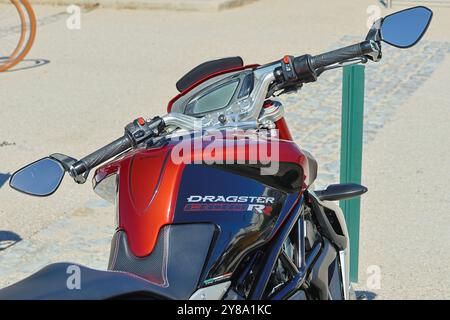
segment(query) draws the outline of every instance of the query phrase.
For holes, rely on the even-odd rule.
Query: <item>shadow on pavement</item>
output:
[[[357,291],[355,292],[357,300],[374,300],[376,298],[377,294],[373,292],[367,291]]]
[[[1,173],[0,174],[0,188],[7,182],[11,175],[8,173],[5,174]]]
[[[22,238],[17,234],[13,232],[9,231],[4,231],[0,230],[0,251],[4,250],[10,247],[18,242],[22,240]]]
[[[24,59],[16,66],[11,69],[10,69],[5,72],[13,72],[30,69],[43,66],[49,64],[50,62],[50,60],[44,59]]]

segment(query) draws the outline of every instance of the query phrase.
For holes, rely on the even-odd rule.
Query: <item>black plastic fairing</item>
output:
[[[328,238],[333,244],[339,248],[339,250],[343,250],[347,248],[348,242],[346,230],[342,230],[339,220],[335,212],[323,206],[315,196],[308,194],[309,201],[315,216],[320,226],[320,233],[324,236]]]
[[[123,231],[119,231],[115,234],[112,242],[110,258],[108,269],[116,271],[125,271],[139,276],[149,281],[159,288],[165,295],[179,299],[188,299],[196,289],[212,242],[216,228],[213,224],[204,223],[200,224],[192,224],[172,225],[163,227],[158,236],[157,243],[153,251],[149,256],[141,258],[134,256],[129,247],[126,233]]]
[[[299,198],[299,191],[288,193],[277,187],[277,181],[263,182],[255,177],[260,177],[259,171],[253,175],[249,172],[244,174],[240,171],[231,170],[231,165],[216,166],[202,165],[187,165],[184,170],[179,189],[173,223],[177,224],[192,223],[211,223],[218,226],[217,238],[205,265],[205,269],[202,278],[204,283],[209,283],[215,279],[233,273],[246,255],[255,249],[264,245],[271,239],[284,222]],[[240,167],[249,167],[245,164]]]
[[[297,164],[291,163],[278,163],[279,169],[275,175],[261,175],[261,171],[265,166],[261,164],[251,164],[241,165],[237,164],[219,165],[215,165],[212,167],[222,170],[239,175],[240,176],[250,178],[266,185],[277,189],[287,193],[299,192],[303,184],[304,172],[302,167]]]
[[[176,84],[176,88],[181,92],[187,89],[199,81],[212,74],[230,69],[241,67],[244,65],[242,57],[228,57],[230,58],[225,58],[206,62],[196,67],[189,72],[179,80]]]
[[[337,255],[337,251],[331,244],[327,239],[324,239],[324,245],[322,251],[320,255],[317,259],[312,269],[311,283],[317,290],[318,295],[320,300],[328,300],[331,294],[330,289],[330,281],[334,275],[334,271],[330,276],[330,265],[332,265],[338,257]],[[336,294],[336,290],[333,290],[333,294]],[[338,297],[334,297],[335,300]]]

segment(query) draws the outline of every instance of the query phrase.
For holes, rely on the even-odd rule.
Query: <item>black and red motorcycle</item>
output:
[[[274,96],[296,91],[307,83],[315,82],[323,72],[347,65],[381,60],[381,41],[400,48],[409,48],[420,40],[430,24],[433,11],[421,6],[401,11],[376,21],[365,40],[359,43],[319,55],[286,56],[279,61],[263,65],[244,65],[241,58],[236,57],[207,62],[195,68],[177,82],[178,95],[169,103],[167,115],[147,120],[140,118],[127,125],[123,136],[80,160],[60,154],[53,154],[19,170],[11,177],[10,187],[34,196],[48,196],[57,190],[66,171],[78,183],[84,183],[94,168],[93,187],[96,194],[116,205],[117,225],[112,241],[108,271],[100,271],[69,263],[52,264],[23,280],[0,291],[0,299],[101,299],[124,298],[173,299],[349,299],[353,297],[349,276],[349,245],[347,229],[343,213],[334,201],[360,196],[368,190],[358,184],[335,184],[323,190],[310,190],[319,169],[313,156],[295,145],[284,118],[284,107]],[[78,279],[69,282],[70,269],[77,271]]]

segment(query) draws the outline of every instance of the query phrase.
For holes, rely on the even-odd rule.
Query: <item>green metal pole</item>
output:
[[[364,103],[365,67],[361,65],[345,66],[343,73],[342,115],[341,142],[340,183],[361,183],[362,159],[363,135]],[[359,236],[360,224],[360,197],[354,199],[341,201],[340,204],[345,216],[349,233],[350,243],[350,279],[353,283],[358,281]]]

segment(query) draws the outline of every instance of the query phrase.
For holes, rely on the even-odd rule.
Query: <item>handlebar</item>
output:
[[[377,62],[381,56],[381,48],[377,42],[370,40],[366,41],[328,52],[314,56],[308,54],[297,57],[285,56],[280,62],[281,67],[276,67],[274,74],[276,82],[271,93],[280,89],[287,91],[300,87],[302,84],[316,81],[319,75],[326,70],[326,67],[363,57],[367,57]]]
[[[317,55],[311,58],[311,68],[316,69],[324,67],[347,60],[362,56],[364,54],[360,44],[355,44],[342,48],[325,53]]]
[[[353,59],[364,57],[368,57],[375,61],[379,60],[380,50],[379,45],[375,42],[367,39],[366,41],[328,52],[314,56],[308,55],[308,54],[297,57],[286,56],[281,62],[281,67],[275,70],[275,77],[287,82],[288,85],[299,84],[316,81],[318,76],[323,72],[326,67]]]
[[[140,118],[135,120],[126,126],[124,135],[114,141],[76,162],[70,167],[70,175],[79,183],[84,183],[88,172],[92,169],[127,150],[157,135],[162,131],[166,124],[162,118],[157,117],[149,121]],[[337,63],[367,55],[371,55],[375,53],[379,54],[379,48],[373,41],[367,40],[366,41],[322,54],[315,56],[306,55],[295,58],[286,56],[282,63],[282,72],[276,76],[283,74],[285,79],[291,81],[299,83],[306,82],[315,81],[320,73],[320,69]]]
[[[90,154],[73,164],[70,170],[71,177],[78,177],[91,170],[91,169],[129,149],[132,147],[132,141],[128,135],[125,135],[97,150]]]
[[[86,177],[90,170],[127,150],[140,144],[159,134],[165,126],[163,119],[157,117],[146,122],[143,118],[136,119],[125,127],[125,134],[121,137],[81,159],[72,165],[69,171],[71,176],[79,183],[83,183],[86,181]]]
[[[322,54],[320,54],[311,58],[311,67],[314,69],[318,69],[348,60],[358,58],[366,55],[370,55],[374,53],[378,54],[379,48],[375,47],[375,42],[368,40],[366,41],[335,50]]]

